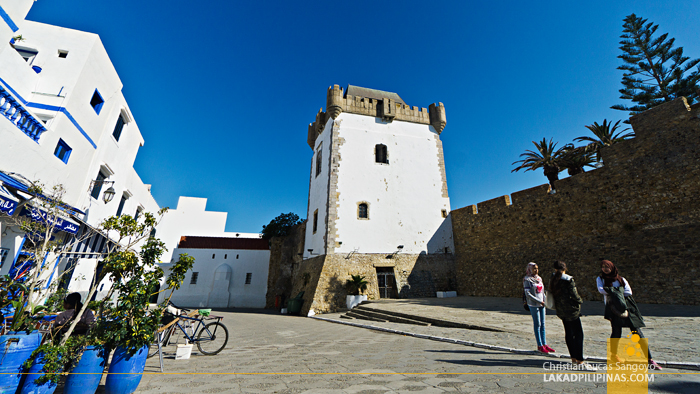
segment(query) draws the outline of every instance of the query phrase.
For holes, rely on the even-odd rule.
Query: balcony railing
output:
[[[46,131],[46,128],[41,121],[37,119],[26,110],[21,103],[16,100],[5,88],[0,85],[0,114],[4,116],[24,133],[35,141],[38,142],[42,133]]]

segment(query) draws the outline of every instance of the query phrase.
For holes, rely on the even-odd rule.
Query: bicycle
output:
[[[164,318],[165,325],[158,330],[155,342],[150,346],[148,358],[155,356],[163,347],[173,344],[173,340],[176,329],[179,328],[187,342],[196,344],[199,351],[204,355],[215,355],[224,349],[228,341],[228,329],[221,322],[223,316],[200,316],[199,310],[191,311],[182,308],[183,311],[191,313],[184,315],[176,315],[166,312]],[[181,336],[175,334],[175,344]],[[166,321],[172,319],[169,323]],[[204,321],[212,321],[207,323]]]

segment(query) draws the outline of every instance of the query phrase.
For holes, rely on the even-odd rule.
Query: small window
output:
[[[67,58],[68,52],[69,51],[62,50],[58,50],[58,57],[61,58]]]
[[[225,254],[224,259],[227,259],[227,254]]]
[[[446,209],[442,209],[441,212],[443,218],[447,218],[447,211]]]
[[[94,184],[91,195],[94,199],[99,199],[100,193],[105,179],[107,178],[102,171],[99,171]]]
[[[138,207],[136,211],[134,216],[134,220],[137,220],[140,216],[142,212],[142,208],[140,207]]]
[[[72,149],[61,139],[60,138],[55,149],[54,154],[56,157],[65,163],[67,163],[69,158],[72,151]]]
[[[314,213],[313,226],[313,231],[314,235],[317,231],[318,217],[318,211],[317,209]]]
[[[214,259],[215,258],[215,254],[212,254],[212,259]]]
[[[322,160],[322,150],[320,146],[317,152],[316,163],[316,174],[314,175],[318,176],[321,172]]]
[[[252,278],[252,273],[246,273],[245,285],[246,284],[251,284]]]
[[[149,236],[153,238],[154,237],[156,236],[156,228],[152,228],[151,232],[150,232]]]
[[[361,219],[368,219],[368,204],[366,203],[360,203],[358,206],[358,218]]]
[[[376,163],[389,164],[387,152],[387,146],[382,144],[377,144],[375,147],[375,161]]]
[[[239,255],[237,253],[236,258],[237,259],[239,259]]]
[[[104,103],[104,100],[96,88],[95,91],[90,102],[90,104],[98,115],[100,115],[99,114]]]
[[[128,198],[129,197],[123,194],[120,201],[116,215],[118,217],[122,215],[123,209],[126,202]]]
[[[190,284],[190,285],[194,285],[197,284],[198,274],[198,272],[193,272],[191,277]]]
[[[112,134],[116,141],[119,141],[125,122],[123,116],[120,114],[116,123],[115,128]]]
[[[101,284],[99,291],[102,291],[104,287],[104,284]]]

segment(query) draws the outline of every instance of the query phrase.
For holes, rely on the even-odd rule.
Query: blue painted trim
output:
[[[57,271],[60,261],[64,258],[63,256],[59,256],[56,260],[56,264],[55,264],[50,276],[44,289],[48,289],[50,285],[52,282],[54,276]]]
[[[17,262],[18,258],[21,254],[22,249],[25,242],[27,238],[25,234],[17,250],[12,264],[9,269],[11,271],[15,266]],[[9,275],[9,270],[8,273]]]
[[[49,105],[37,103],[28,102],[20,95],[6,82],[0,77],[0,80],[7,89],[25,105],[29,107],[48,110],[60,112],[67,116],[67,117],[84,137],[85,137],[92,146],[96,149],[97,147],[95,143],[78,123],[69,112],[65,108]]]
[[[73,124],[88,141],[94,148],[98,147],[67,110],[63,107],[59,107],[55,106],[38,103],[29,102],[25,105],[32,108],[44,109],[47,110],[60,112],[64,114]]]
[[[12,30],[14,32],[18,31],[19,30],[18,26],[14,23],[10,17],[4,10],[1,5],[0,7],[0,16],[5,22]]]

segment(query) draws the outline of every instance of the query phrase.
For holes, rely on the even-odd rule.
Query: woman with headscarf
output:
[[[619,275],[619,271],[611,261],[607,260],[601,260],[601,272],[596,281],[597,287],[599,292],[604,295],[605,306],[604,319],[611,321],[612,332],[610,338],[621,338],[622,327],[628,327],[633,334],[637,334],[641,338],[645,338],[640,328],[645,326],[644,321],[633,297],[631,288],[627,280]],[[622,362],[617,353],[617,341],[611,341],[611,353],[616,362]],[[662,369],[652,358],[650,350],[648,350],[648,362],[651,368],[660,370]]]
[[[531,261],[527,266],[526,270],[526,274],[523,279],[523,283],[527,304],[531,313],[533,320],[535,337],[539,351],[545,353],[551,353],[556,351],[546,344],[545,325],[545,295],[543,283],[541,278],[538,274],[538,265]]]
[[[573,364],[580,365],[587,370],[592,371],[598,369],[584,362],[583,349],[584,334],[581,323],[580,316],[581,305],[583,301],[578,293],[573,277],[566,274],[567,266],[563,261],[555,261],[553,267],[556,271],[551,275],[549,287],[550,295],[554,298],[554,302],[557,315],[562,321],[565,331],[565,340]]]

